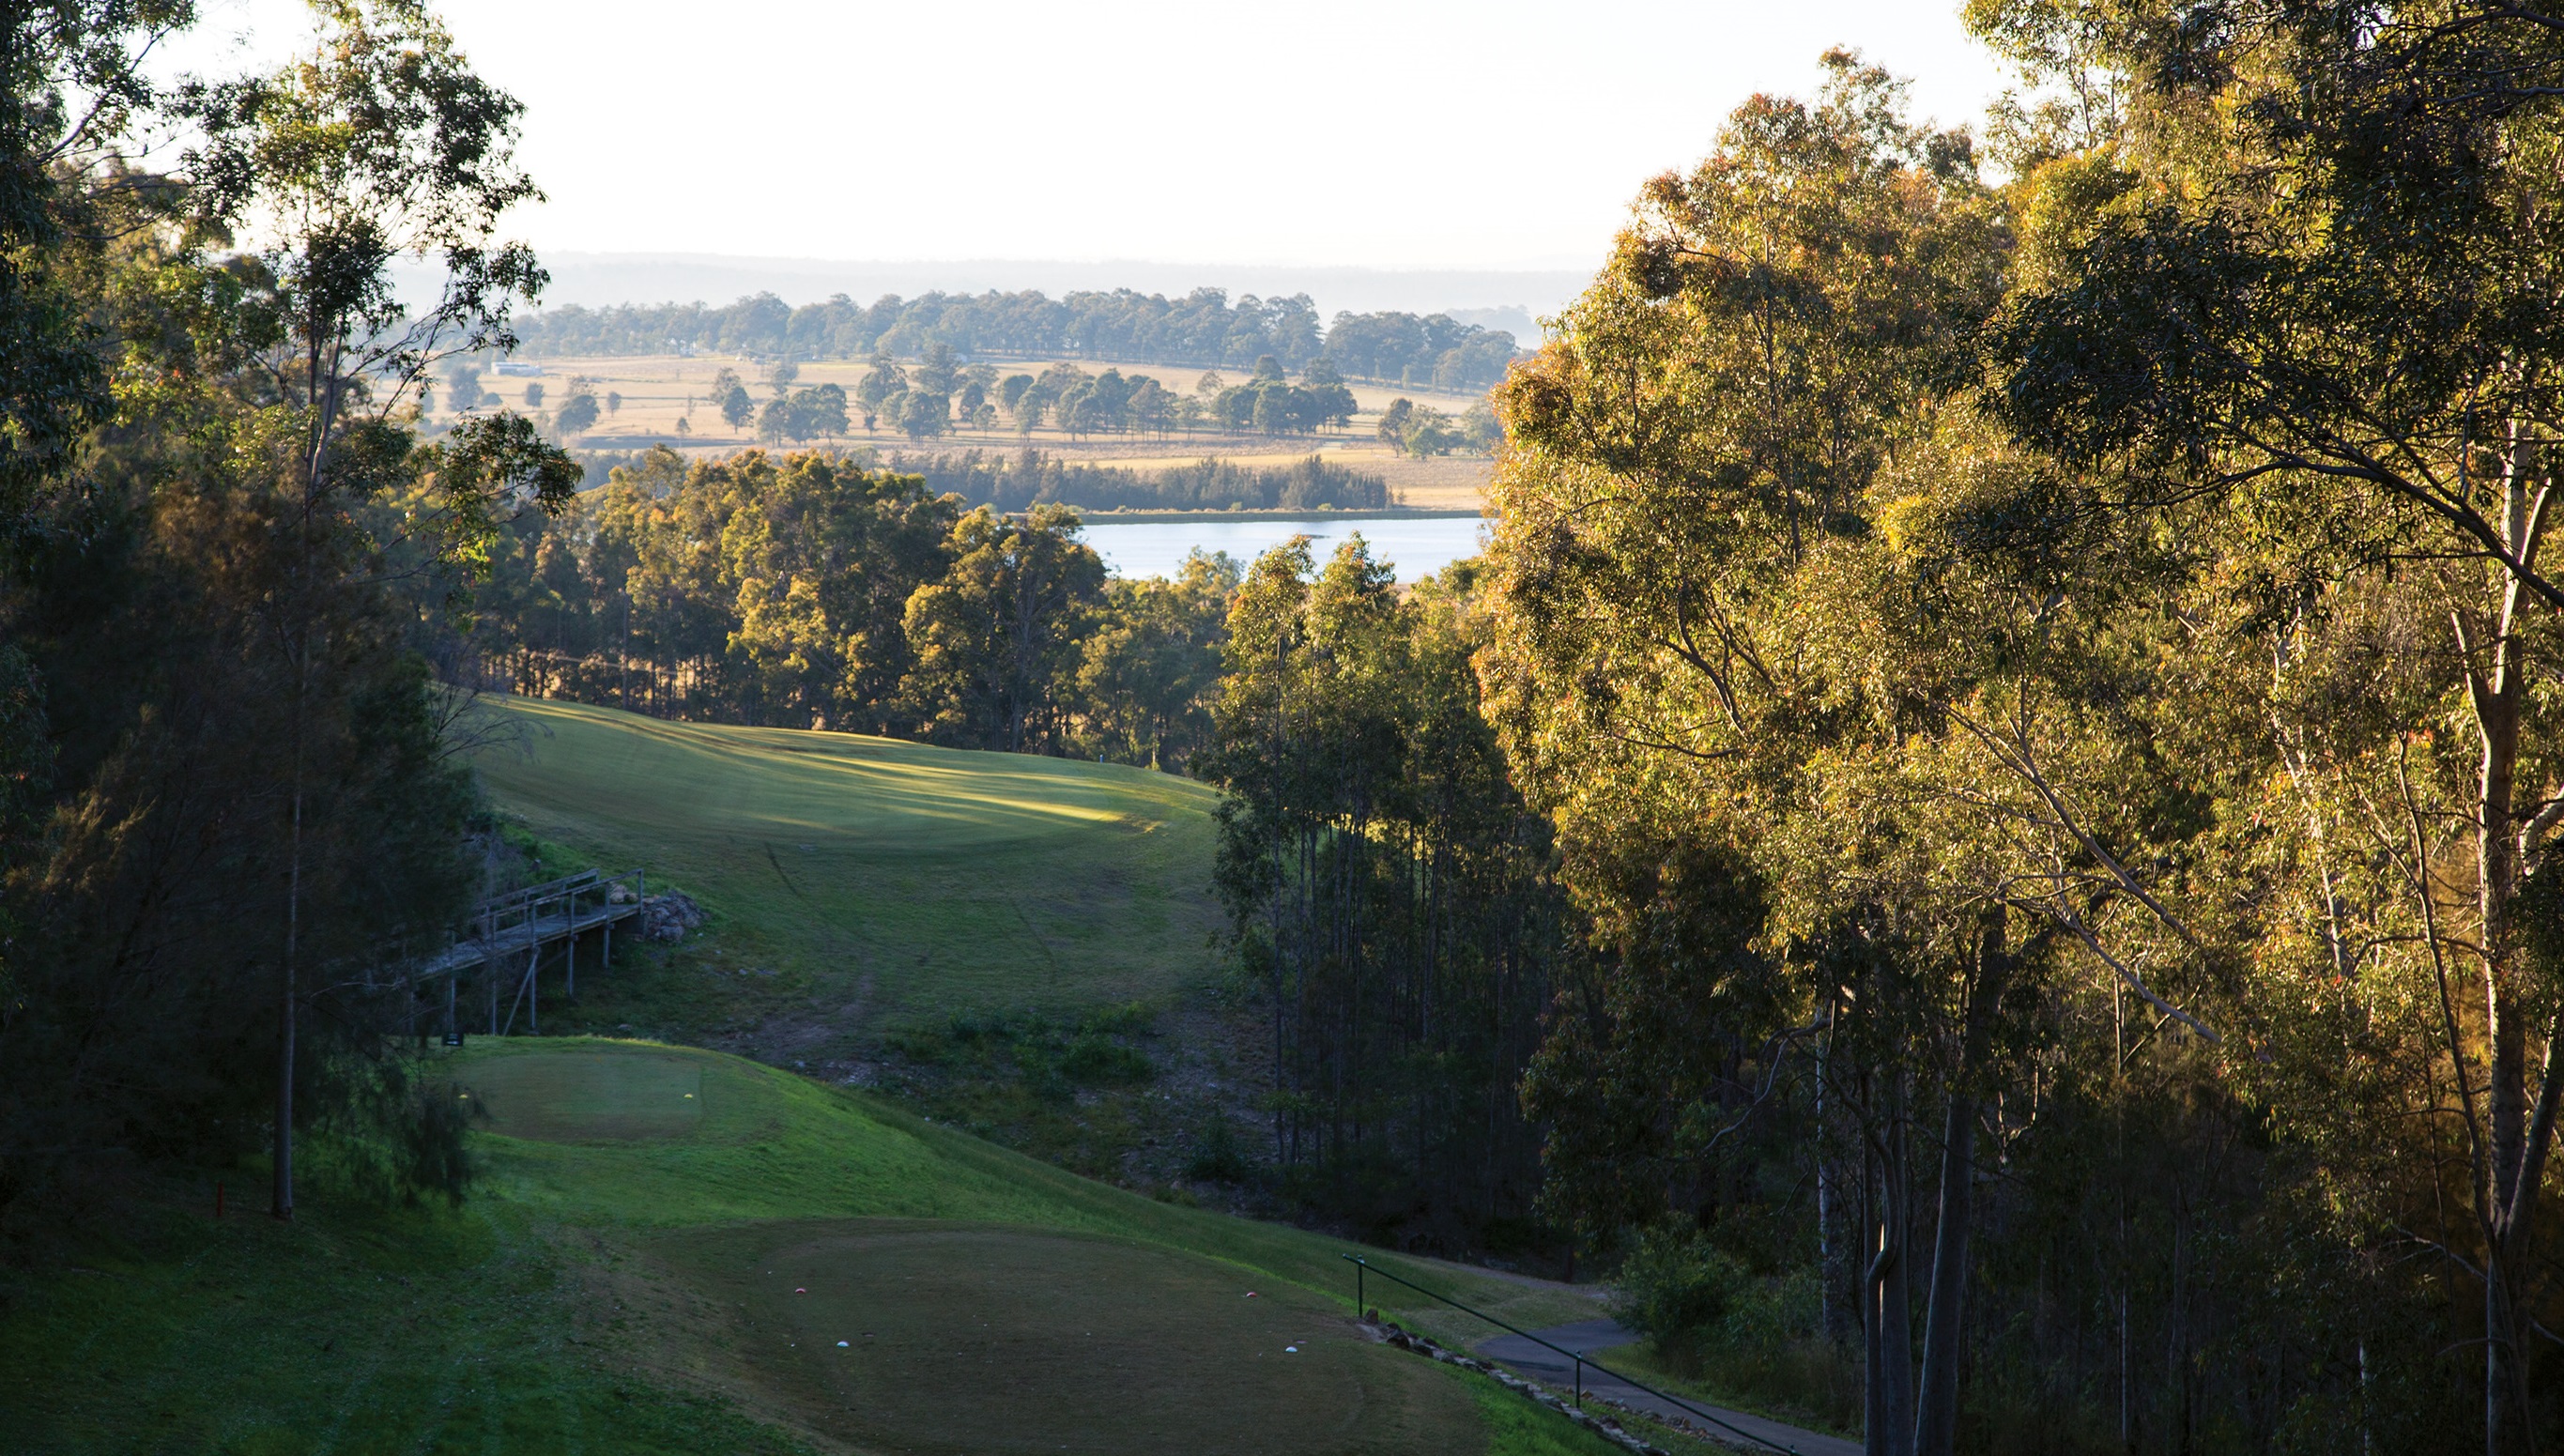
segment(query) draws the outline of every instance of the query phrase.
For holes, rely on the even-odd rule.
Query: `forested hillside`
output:
[[[1637,1233],[1620,1287],[1666,1362],[1835,1409],[1880,1451],[2535,1451],[2564,1431],[2553,1146],[2564,1090],[2564,941],[2555,935],[2564,781],[2553,675],[2564,662],[2564,593],[2543,554],[2563,411],[2563,24],[2542,5],[2069,7],[1986,0],[1969,22],[2033,87],[1980,138],[1910,120],[1899,82],[1839,51],[1812,102],[1760,97],[1736,111],[1706,162],[1648,183],[1615,250],[1552,342],[1499,392],[1513,447],[1498,469],[1494,645],[1480,660],[1511,764],[1558,836],[1558,873],[1591,927],[1524,1092],[1549,1129],[1547,1206],[1592,1235]]]
[[[456,700],[415,649],[470,589],[506,520],[563,509],[580,471],[516,414],[474,419],[429,442],[415,430],[414,394],[440,358],[510,347],[510,312],[543,280],[530,252],[494,237],[497,216],[535,191],[511,158],[520,106],[474,74],[439,21],[405,0],[332,8],[297,64],[219,83],[157,88],[140,64],[154,38],[191,20],[187,5],[63,2],[0,12],[0,1233],[45,1235],[141,1170],[258,1160],[273,1213],[292,1218],[307,1166],[377,1197],[463,1190],[462,1108],[406,1049],[407,1003],[370,972],[404,936],[441,937],[482,890],[491,825],[449,729]],[[399,254],[442,261],[444,289],[424,308],[394,302],[387,266]],[[133,137],[154,126],[188,133],[161,173],[135,171]]]
[[[1265,300],[1204,288],[1177,300],[1128,291],[1071,293],[1056,301],[1036,292],[881,298],[868,307],[841,296],[795,308],[767,293],[717,308],[699,304],[555,309],[528,317],[520,326],[522,352],[532,355],[652,354],[694,349],[776,358],[924,357],[939,343],[964,357],[1073,358],[1117,362],[1242,368],[1269,354],[1294,371],[1321,357],[1349,376],[1458,392],[1480,391],[1496,382],[1518,351],[1512,335],[1434,314],[1341,312],[1325,324],[1307,296]]]
[[[1318,319],[1305,301],[1025,296],[549,314],[543,346],[887,356],[851,390],[768,375],[791,430],[1021,410],[1095,431],[1165,432],[1151,389],[1113,371],[971,376],[971,352],[1259,361],[1201,406],[1283,436],[1342,419],[1343,376],[1496,379],[1496,529],[1485,557],[1403,590],[1363,546],[1191,559],[1175,580],[1109,581],[1069,501],[1352,505],[1384,487],[1322,463],[1140,476],[1021,455],[630,457],[600,486],[508,408],[431,424],[417,395],[445,367],[507,353],[542,271],[497,220],[534,192],[511,159],[518,114],[414,0],[327,6],[315,47],[272,75],[156,89],[139,59],[186,6],[66,0],[0,18],[0,1254],[42,1249],[146,1177],[255,1169],[284,1218],[314,1169],[348,1207],[473,1191],[465,1097],[413,1038],[385,945],[452,930],[508,852],[469,764],[476,688],[751,727],[688,733],[703,761],[752,738],[769,786],[746,805],[708,768],[643,809],[780,818],[794,774],[907,764],[901,794],[1006,777],[1042,753],[1155,767],[1068,773],[1217,797],[1191,856],[1218,893],[1216,1031],[1254,1045],[1238,1123],[1185,1131],[1179,1177],[1386,1244],[1606,1274],[1656,1375],[1862,1435],[1878,1455],[2532,1451],[2564,1441],[2564,1248],[2553,1154],[2564,1081],[2564,587],[2545,559],[2564,402],[2564,17],[2537,3],[1971,3],[1967,23],[2022,82],[1978,132],[1916,121],[1899,79],[1835,50],[1813,98],[1754,97],[1697,166],[1643,183],[1624,232],[1539,352],[1421,320]],[[801,756],[821,728],[987,754],[969,775],[878,739]],[[391,259],[442,261],[443,294],[404,310]],[[667,725],[560,708],[589,744]],[[962,1017],[912,1043],[992,1036]],[[1398,431],[1449,427],[1409,401]]]

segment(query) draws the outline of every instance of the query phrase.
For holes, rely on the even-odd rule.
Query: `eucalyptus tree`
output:
[[[953,523],[946,546],[951,564],[942,579],[920,586],[905,604],[905,628],[914,663],[901,692],[936,741],[1013,751],[1040,751],[1054,744],[1064,728],[1065,689],[1073,685],[1082,633],[1089,627],[1088,613],[1105,594],[1102,557],[1079,537],[1081,519],[1066,507],[1041,503],[1018,518],[979,508]]]
[[[284,1219],[294,1211],[293,1138],[305,860],[302,844],[315,718],[305,710],[327,629],[327,598],[367,562],[331,545],[368,502],[381,499],[413,464],[394,413],[445,357],[514,347],[508,321],[515,300],[537,293],[544,277],[525,245],[493,242],[503,212],[541,195],[511,159],[521,104],[479,78],[422,0],[328,0],[313,48],[273,75],[187,87],[181,101],[203,139],[185,160],[195,204],[208,228],[244,230],[263,240],[252,251],[273,288],[275,330],[263,360],[272,397],[292,407],[302,442],[296,459],[280,463],[280,495],[297,564],[262,611],[291,707],[287,806],[290,842],[279,979],[280,1044],[273,1212]],[[488,535],[499,509],[534,502],[556,511],[576,485],[576,470],[517,416],[470,422],[433,460],[442,506],[435,528],[467,553]],[[402,258],[435,265],[444,279],[435,302],[414,311],[396,296],[390,268]]]
[[[1272,1015],[1273,1148],[1294,1189],[1335,1216],[1359,1219],[1371,1236],[1426,1246],[1470,1243],[1468,1227],[1529,1212],[1535,1143],[1512,1090],[1534,1041],[1563,922],[1545,831],[1510,779],[1471,663],[1489,635],[1479,577],[1464,563],[1400,595],[1388,568],[1357,535],[1320,566],[1303,536],[1260,556],[1233,596],[1210,741],[1193,761],[1196,773],[1222,789],[1214,880],[1229,911],[1242,973],[1259,984]]]
[[[1737,865],[1753,884],[1726,899],[1762,907],[1755,955],[1737,963],[1763,987],[1732,999],[1765,1094],[1796,1047],[1826,1045],[1828,1097],[1860,1120],[1866,1437],[1874,1452],[1948,1452],[1955,1437],[1977,1125],[2002,1084],[2014,1009],[2081,948],[2096,952],[2084,861],[2107,856],[2078,838],[2063,869],[2055,840],[2084,817],[2042,800],[2028,844],[2015,832],[2039,779],[2015,760],[2001,801],[1956,791],[2036,742],[2014,731],[1983,624],[1898,606],[1942,590],[1926,520],[1977,519],[1959,500],[1985,489],[1977,436],[1945,388],[1968,336],[2000,300],[2010,240],[2002,208],[1977,178],[1969,140],[1907,122],[1897,82],[1837,51],[1815,104],[1758,97],[1736,111],[1708,162],[1650,182],[1603,275],[1566,313],[1561,338],[1516,371],[1499,396],[1511,442],[1494,490],[1502,520],[1493,549],[1507,624],[1493,665],[1516,770],[1559,821],[1571,874],[1603,925],[1631,924],[1605,847],[1648,840]],[[1929,1260],[1920,1360],[1910,1349],[1909,1280]],[[1985,612],[2018,617],[2040,603],[1998,592]],[[1910,1182],[1918,1156],[1933,1166],[1934,1213]],[[1908,1136],[1936,1095],[1940,1117],[1918,1150]]]
[[[2339,975],[2419,978],[2450,1090],[2425,1122],[2458,1130],[2471,1226],[2431,1241],[2481,1284],[2484,1449],[2498,1454],[2528,1441],[2532,1307],[2546,1288],[2536,1236],[2564,1085],[2563,969],[2539,932],[2564,792],[2552,706],[2563,586],[2543,561],[2564,400],[2564,14],[2545,4],[2451,0],[2409,6],[2218,0],[2205,5],[2101,7],[2070,26],[2043,3],[1979,4],[1971,19],[2054,92],[2098,97],[2119,113],[2105,133],[2062,146],[2031,175],[2024,287],[1989,335],[1991,400],[2019,437],[2077,468],[2110,470],[2123,482],[2091,509],[2183,526],[2217,548],[2217,573],[2244,626],[2261,632],[2277,669],[2268,736],[2305,789],[2310,838],[2331,826],[2332,851],[2299,856],[2295,873],[2327,881],[2360,870],[2343,838],[2364,842],[2402,887],[2377,938],[2338,934],[2340,897],[2322,884],[2308,891]],[[2402,714],[2308,712],[2299,689],[2328,643],[2367,655],[2380,706]],[[2418,672],[2442,685],[2436,699],[2404,692]],[[2315,678],[2350,683],[2362,674],[2324,666]]]
[[[78,303],[53,278],[54,249],[70,231],[80,230],[98,194],[145,180],[124,175],[115,154],[136,118],[149,114],[160,98],[142,62],[152,44],[194,22],[193,0],[37,0],[0,11],[0,508],[10,534],[23,529],[35,497],[62,478],[86,433],[105,418],[110,406],[107,367],[81,325]]]

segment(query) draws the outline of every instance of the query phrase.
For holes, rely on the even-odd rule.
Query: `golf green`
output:
[[[690,1133],[702,1122],[707,1094],[701,1062],[678,1054],[596,1050],[574,1050],[535,1056],[523,1055],[487,1059],[474,1065],[466,1094],[480,1100],[494,1132],[551,1144],[670,1138]]]
[[[1486,1425],[1470,1390],[1444,1370],[1367,1340],[1346,1314],[1305,1291],[1224,1263],[1102,1237],[988,1225],[848,1220],[671,1235],[656,1241],[656,1252],[738,1322],[734,1335],[750,1379],[815,1433],[870,1449],[931,1453],[1089,1453],[1094,1456],[1236,1452],[1236,1456],[1482,1451]]]

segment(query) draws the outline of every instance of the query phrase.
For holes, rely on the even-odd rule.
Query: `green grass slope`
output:
[[[1295,1230],[1168,1205],[1089,1181],[852,1094],[718,1053],[631,1043],[556,1039],[477,1045],[450,1064],[490,1118],[475,1141],[489,1171],[483,1194],[461,1212],[328,1211],[288,1229],[254,1216],[211,1221],[204,1188],[85,1250],[78,1271],[0,1283],[0,1448],[14,1452],[655,1452],[660,1451],[1489,1452],[1504,1456],[1604,1456],[1602,1442],[1490,1386],[1362,1339],[1349,1320],[1346,1245]],[[1399,1268],[1527,1323],[1591,1314],[1574,1298],[1413,1264]]]
[[[737,956],[817,977],[820,991],[892,1019],[982,1005],[1082,1006],[1160,996],[1201,972],[1217,914],[1208,889],[1214,794],[1202,785],[1141,768],[956,749],[850,734],[675,723],[558,701],[508,699],[498,707],[521,734],[480,754],[479,768],[495,800],[539,835],[618,868],[635,864],[699,897],[722,918],[724,942]]]

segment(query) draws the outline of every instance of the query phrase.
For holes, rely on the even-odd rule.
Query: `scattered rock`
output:
[[[1405,1331],[1394,1324],[1385,1322],[1379,1326],[1383,1343],[1476,1373],[1489,1375],[1502,1385],[1523,1394],[1638,1456],[1670,1456],[1663,1450],[1626,1431],[1615,1419],[1595,1416],[1564,1401],[1551,1392],[1510,1372],[1443,1349],[1428,1338]]]
[[[649,941],[672,942],[681,940],[687,933],[701,927],[707,919],[700,907],[683,893],[671,892],[647,897],[642,901],[641,936]]]

